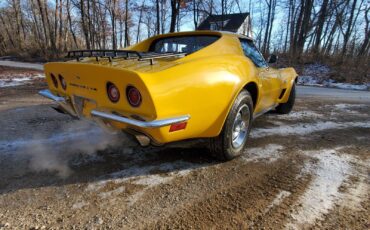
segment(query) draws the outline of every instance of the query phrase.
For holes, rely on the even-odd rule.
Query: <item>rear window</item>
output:
[[[241,44],[243,51],[245,55],[246,56],[251,59],[254,64],[258,67],[266,67],[268,66],[262,55],[258,49],[253,42],[253,41],[246,39],[240,39]]]
[[[150,47],[149,51],[157,53],[184,53],[189,54],[197,51],[211,44],[220,38],[217,36],[199,35],[191,36],[178,36],[162,38],[153,41]]]

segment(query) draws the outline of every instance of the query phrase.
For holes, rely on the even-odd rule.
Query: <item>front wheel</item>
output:
[[[221,160],[230,160],[239,156],[240,156],[245,148],[248,137],[250,131],[253,113],[253,102],[249,92],[245,90],[242,90],[236,99],[231,109],[223,127],[221,134],[217,137],[210,139],[210,150],[215,156]]]

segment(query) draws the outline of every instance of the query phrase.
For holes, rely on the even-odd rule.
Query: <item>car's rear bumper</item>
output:
[[[52,100],[59,103],[64,103],[67,101],[62,97],[56,96],[53,94],[52,94],[50,90],[44,89],[46,90],[42,90],[38,92],[39,94],[40,95]]]
[[[142,128],[158,128],[188,121],[190,119],[190,115],[185,115],[163,119],[148,121],[144,121],[133,119],[116,114],[111,113],[104,111],[99,111],[98,109],[94,109],[90,111],[91,116],[106,120],[122,123],[130,126]],[[39,94],[49,99],[58,103],[66,112],[75,117],[79,115],[74,108],[67,102],[65,98],[54,95],[50,90],[40,90]]]
[[[75,110],[70,103],[68,103],[64,97],[57,96],[53,94],[50,90],[45,89],[38,92],[39,94],[40,95],[45,97],[55,102],[59,105],[59,108],[55,108],[59,111],[62,111],[74,117],[78,117],[78,115]]]
[[[191,116],[187,115],[176,117],[158,120],[148,121],[142,121],[131,119],[118,115],[110,113],[100,111],[96,110],[92,110],[90,115],[104,119],[106,119],[119,122],[130,125],[143,128],[157,128],[166,126],[170,125],[187,121],[190,117]]]

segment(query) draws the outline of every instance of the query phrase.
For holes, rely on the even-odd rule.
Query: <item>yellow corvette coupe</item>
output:
[[[78,50],[68,52],[69,61],[45,63],[45,72],[49,90],[43,90],[38,93],[58,103],[57,110],[75,117],[93,120],[105,128],[116,130],[122,130],[135,136],[142,147],[150,144],[157,145],[188,139],[205,138],[210,140],[209,146],[212,153],[221,159],[229,160],[242,154],[246,144],[253,119],[274,108],[279,113],[289,113],[292,109],[295,98],[295,83],[298,75],[293,68],[274,69],[267,65],[276,61],[276,56],[272,55],[267,63],[255,45],[252,39],[241,35],[224,32],[210,31],[197,31],[166,34],[153,37],[123,50]]]

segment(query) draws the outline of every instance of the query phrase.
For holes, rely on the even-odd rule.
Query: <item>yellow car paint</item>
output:
[[[191,115],[185,129],[169,133],[169,126],[154,128],[141,128],[114,121],[104,120],[104,124],[112,128],[125,130],[129,128],[149,136],[157,143],[161,144],[185,139],[214,137],[219,135],[233,102],[241,90],[248,84],[254,84],[258,89],[254,106],[254,115],[265,112],[277,105],[287,101],[297,74],[293,68],[275,69],[270,67],[264,68],[257,68],[249,58],[244,55],[239,39],[245,36],[235,34],[211,31],[195,31],[168,34],[156,36],[125,49],[147,52],[151,42],[159,38],[171,36],[194,35],[216,35],[220,37],[217,41],[202,49],[181,58],[167,58],[155,59],[152,66],[148,61],[114,59],[111,63],[106,59],[84,58],[80,61],[54,62],[45,65],[45,74],[50,91],[55,95],[69,99],[75,96],[83,98],[83,102],[81,114],[88,119],[94,119],[90,113],[94,109],[111,112],[133,119],[139,118],[146,121],[158,120],[185,115]],[[126,97],[125,90],[128,85],[135,86],[140,92],[142,96],[142,104],[136,108],[129,105]],[[107,81],[117,85],[120,91],[120,100],[116,103],[112,103],[107,96],[106,89]],[[66,92],[61,87],[55,88],[51,79],[51,73],[57,77],[62,75],[67,83]],[[279,99],[283,89],[287,90],[284,95]],[[101,123],[102,119],[97,119]]]

